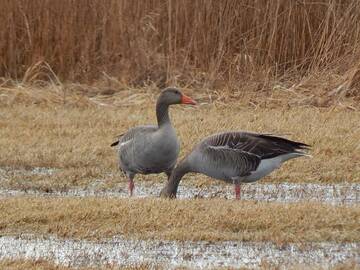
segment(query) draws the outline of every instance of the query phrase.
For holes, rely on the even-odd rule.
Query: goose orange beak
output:
[[[181,104],[188,104],[195,105],[197,104],[194,100],[187,96],[183,94],[181,100]]]

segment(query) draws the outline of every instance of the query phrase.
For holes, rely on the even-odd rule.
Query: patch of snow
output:
[[[328,242],[303,244],[301,246],[290,244],[280,247],[268,242],[240,242],[230,241],[213,243],[205,242],[186,242],[151,240],[132,240],[119,237],[105,241],[95,242],[80,240],[62,240],[55,238],[35,238],[31,236],[23,237],[0,237],[0,259],[41,259],[52,260],[59,264],[69,266],[98,266],[106,264],[112,264],[126,266],[142,264],[160,265],[170,269],[178,267],[188,267],[192,269],[204,269],[220,267],[258,267],[264,263],[284,267],[296,264],[327,267],[350,260],[360,263],[360,243],[332,243]]]
[[[38,167],[34,167],[30,169],[17,169],[9,167],[0,167],[0,180],[8,178],[10,176],[14,176],[21,175],[25,176],[36,175],[51,175],[55,173],[55,172],[59,170],[56,168]]]
[[[360,184],[310,184],[292,183],[270,184],[251,183],[242,185],[241,199],[243,200],[288,203],[301,202],[318,202],[336,205],[347,205],[360,204]],[[56,197],[104,197],[127,198],[129,197],[127,188],[116,190],[99,191],[88,189],[72,189],[67,191],[43,192],[35,190],[28,190],[28,191],[0,189],[0,197],[21,196]],[[234,198],[233,185],[221,186],[217,185],[201,188],[183,185],[179,187],[177,198],[181,199],[202,198],[225,198],[230,199]],[[158,197],[163,185],[159,184],[148,185],[144,186],[138,183],[135,188],[134,197]]]

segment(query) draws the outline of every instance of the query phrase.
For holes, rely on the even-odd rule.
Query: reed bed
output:
[[[359,87],[360,23],[360,2],[355,0],[305,0],[297,1],[277,0],[273,1],[229,0],[220,1],[212,0],[155,0],[143,1],[111,0],[107,1],[73,0],[56,1],[44,0],[1,0],[0,23],[3,27],[0,36],[0,76],[24,82],[52,79],[51,73],[40,71],[34,76],[29,76],[29,72],[40,63],[48,65],[61,80],[92,83],[100,78],[114,77],[126,85],[142,86],[152,84],[162,87],[171,83],[201,89],[228,89],[232,92],[245,88],[252,91],[267,90],[274,80],[292,82],[316,77],[324,82],[330,81],[341,87],[338,92],[357,96]],[[311,91],[317,91],[317,87],[313,87]]]

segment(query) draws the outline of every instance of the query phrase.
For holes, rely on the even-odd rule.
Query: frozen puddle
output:
[[[93,242],[82,240],[60,240],[56,238],[33,238],[29,236],[24,238],[6,237],[0,237],[0,259],[41,259],[52,260],[59,264],[69,266],[98,266],[106,264],[112,264],[124,266],[143,264],[160,265],[167,268],[186,267],[202,269],[218,267],[257,267],[265,263],[284,266],[298,264],[327,267],[350,260],[360,263],[360,243],[341,244],[333,243],[315,243],[299,246],[292,244],[280,247],[270,243],[234,242],[230,241],[217,243],[164,241],[154,240],[149,241],[139,240],[131,240],[120,238],[99,242]]]
[[[11,176],[18,176],[18,175],[22,176],[41,175],[51,175],[55,173],[55,172],[59,170],[55,168],[39,167],[34,167],[30,169],[16,169],[9,167],[0,167],[0,180],[6,179],[10,177]]]
[[[285,183],[287,182],[279,184],[263,184],[259,183],[243,184],[241,188],[241,199],[246,200],[251,200],[273,202],[283,202],[285,203],[306,201],[321,202],[333,204],[360,204],[360,184],[307,184]],[[234,190],[232,185],[228,185],[224,187],[218,186],[213,186],[202,189],[198,188],[180,187],[178,193],[179,198],[191,198],[196,197],[205,198],[209,197],[234,198]]]
[[[289,183],[285,182],[278,184],[262,184],[260,181],[255,183],[247,184],[242,184],[242,200],[249,200],[286,203],[307,201],[320,202],[337,205],[340,204],[360,204],[360,184],[352,184],[348,183],[334,184]],[[127,183],[122,183],[123,188],[102,191],[96,190],[91,186],[81,189],[72,189],[65,191],[46,192],[35,190],[30,190],[26,191],[20,190],[12,190],[0,189],[0,198],[15,196],[61,197],[85,197],[89,196],[104,197],[128,198]],[[197,187],[186,185],[186,180],[180,184],[177,197],[181,199],[200,198],[226,198],[230,199],[234,198],[234,191],[232,185],[218,185],[214,180],[214,185],[202,187]],[[14,169],[10,167],[0,167],[0,181],[8,179],[10,176],[49,175],[56,173],[59,169],[53,168],[39,167],[31,168],[31,170],[21,169]],[[135,193],[135,197],[158,197],[164,183],[151,184],[144,182],[136,181]]]
[[[281,202],[285,203],[310,201],[315,202],[329,203],[334,205],[345,204],[349,205],[354,204],[360,204],[360,184],[297,184],[291,183],[269,184],[252,183],[254,184],[244,184],[242,187],[242,200],[251,200],[271,202]],[[28,191],[14,190],[0,190],[0,197],[23,196],[54,197],[85,197],[89,196],[104,197],[128,198],[128,193],[127,188],[116,190],[104,191],[97,191],[85,189],[84,190],[76,189],[63,192],[49,192],[49,193],[33,190]],[[197,198],[226,198],[230,199],[234,198],[234,193],[232,185],[225,185],[223,186],[217,185],[200,188],[184,185],[179,187],[178,198],[182,199]],[[158,197],[163,185],[159,184],[146,185],[142,185],[138,182],[135,189],[135,197]]]

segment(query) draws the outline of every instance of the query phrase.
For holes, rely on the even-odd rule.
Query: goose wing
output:
[[[222,167],[227,166],[231,166],[236,169],[240,176],[246,176],[251,174],[251,172],[256,170],[262,160],[271,158],[291,153],[304,153],[300,150],[308,149],[308,145],[268,134],[259,134],[247,132],[227,132],[213,135],[205,139],[200,145],[206,156],[207,156],[214,161],[214,165],[217,164]]]
[[[253,154],[243,151],[239,149],[222,146],[214,146],[208,145],[204,150],[204,156],[207,157],[211,167],[215,169],[221,169],[223,170],[227,168],[231,170],[231,171],[235,171],[237,176],[241,177],[250,175],[250,173],[256,169],[260,163],[261,158]]]
[[[124,145],[133,140],[135,136],[140,136],[153,132],[157,130],[157,127],[153,125],[142,125],[144,126],[139,126],[129,129],[128,131],[117,136],[117,140],[110,145],[112,147],[120,144],[119,148],[120,147],[123,145]]]
[[[238,150],[260,157],[262,159],[266,159],[275,157],[286,154],[293,153],[305,153],[302,151],[309,149],[309,145],[299,142],[289,140],[285,138],[280,137],[269,134],[261,134],[246,132],[229,132],[223,133],[216,134],[205,139],[204,142],[207,145],[216,147],[223,148]]]
[[[118,140],[113,143],[112,146],[118,145],[119,161],[119,165],[121,169],[127,172],[143,172],[143,164],[136,161],[137,152],[139,148],[146,144],[147,139],[147,135],[152,133],[157,130],[157,126],[147,125],[149,126],[140,126],[132,128],[127,132],[121,135],[119,135]]]

